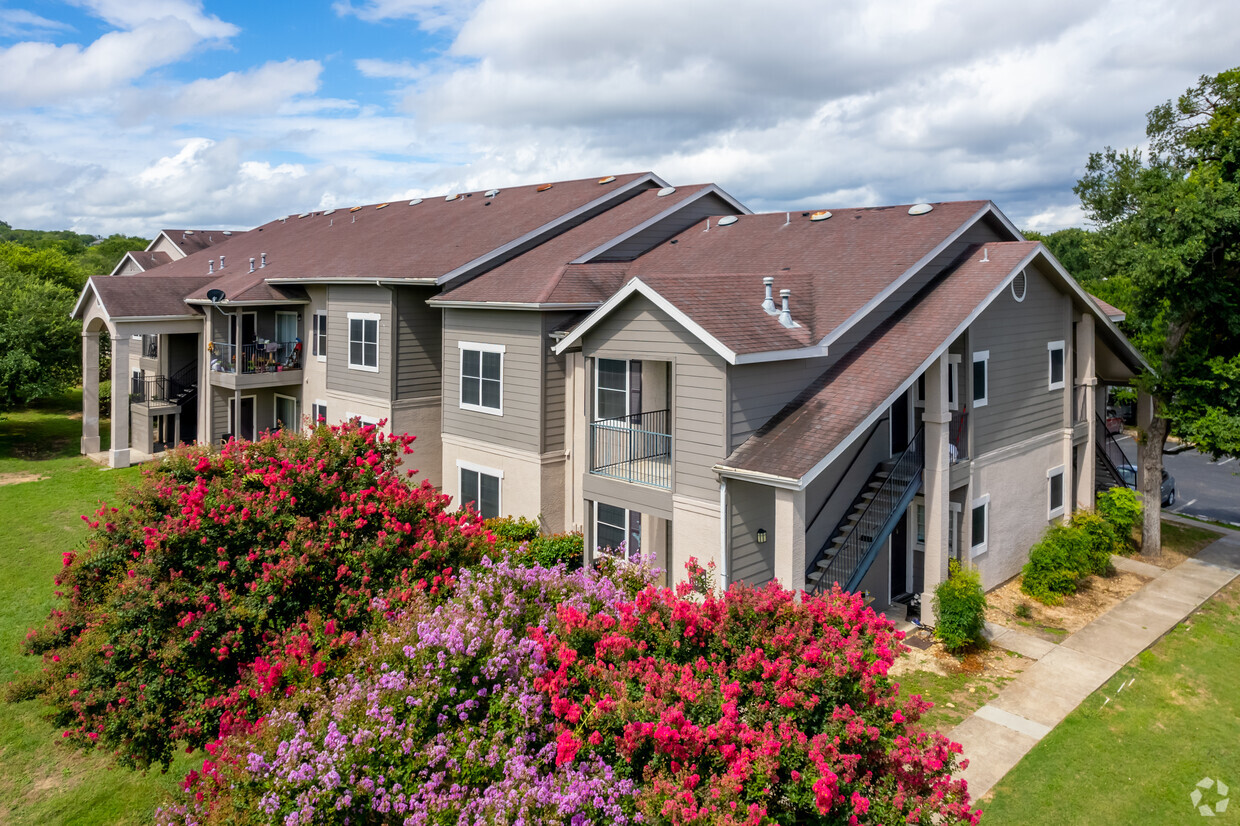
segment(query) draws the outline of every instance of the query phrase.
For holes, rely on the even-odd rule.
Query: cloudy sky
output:
[[[0,0],[0,219],[19,227],[149,235],[161,227],[246,228],[285,213],[448,192],[651,169],[675,183],[714,181],[758,211],[990,197],[1022,227],[1051,230],[1084,222],[1071,189],[1091,150],[1141,144],[1146,111],[1208,75],[1239,64],[1240,5],[1210,0],[1045,0],[1034,4],[981,0],[785,0],[381,0],[201,2],[185,0]]]

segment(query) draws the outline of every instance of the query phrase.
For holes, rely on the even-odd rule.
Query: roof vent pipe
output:
[[[778,316],[779,323],[786,328],[791,328],[797,326],[791,317],[789,305],[791,289],[781,289],[780,294],[782,306]]]
[[[778,313],[773,299],[773,289],[774,277],[768,276],[763,278],[765,290],[765,298],[761,305],[763,310],[770,315],[774,315]]]
[[[263,268],[267,266],[267,252],[263,252],[261,255],[261,259],[260,268]]]
[[[251,257],[249,260],[249,272],[255,272],[255,258]]]
[[[219,264],[221,271],[225,266],[225,257],[224,255],[220,255],[219,260]]]
[[[209,274],[214,274],[214,259],[208,259],[209,270]]]

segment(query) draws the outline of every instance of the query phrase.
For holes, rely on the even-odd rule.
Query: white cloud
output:
[[[365,21],[374,22],[395,19],[413,19],[422,28],[429,31],[458,28],[478,4],[479,0],[362,0],[356,4],[351,0],[336,0],[332,7],[340,16],[353,15]]]
[[[364,76],[371,78],[385,78],[407,80],[420,80],[430,75],[430,67],[425,64],[414,64],[407,61],[391,61],[376,59],[360,59],[355,62],[356,69]]]
[[[250,71],[232,72],[216,78],[198,79],[175,90],[175,100],[162,112],[167,116],[178,119],[188,120],[223,115],[239,115],[273,111],[297,97],[312,94],[318,90],[322,65],[316,60],[288,60],[280,62],[270,62]]]
[[[184,22],[202,39],[220,39],[233,37],[240,32],[235,25],[221,21],[217,16],[204,14],[201,3],[188,0],[70,0],[73,4],[83,8],[117,28],[126,29],[135,29],[148,22],[172,18]]]
[[[71,26],[62,22],[51,20],[26,10],[0,8],[0,37],[17,38],[62,31],[71,30]]]

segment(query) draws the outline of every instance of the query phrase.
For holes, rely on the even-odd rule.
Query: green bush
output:
[[[949,568],[949,578],[936,587],[933,605],[936,617],[935,635],[949,651],[956,651],[982,641],[987,603],[981,585],[979,572],[975,569],[961,567],[957,561],[951,560]]]
[[[1138,548],[1135,532],[1141,523],[1142,517],[1142,505],[1135,491],[1125,487],[1116,487],[1098,494],[1097,499],[1097,513],[1112,526],[1119,542],[1117,553],[1134,553]]]
[[[529,565],[536,564],[547,568],[563,562],[570,571],[580,568],[583,562],[584,542],[582,534],[574,533],[543,535],[538,522],[529,518],[509,516],[487,520],[486,526],[496,538],[496,547],[513,552],[511,558],[519,563]]]
[[[1021,587],[1022,592],[1048,605],[1057,605],[1061,603],[1064,595],[1075,593],[1081,580],[1090,573],[1090,539],[1084,531],[1065,525],[1053,525],[1031,550],[1028,563],[1024,566]]]
[[[1122,552],[1122,546],[1117,537],[1114,527],[1100,515],[1087,511],[1077,511],[1071,516],[1070,527],[1083,533],[1088,543],[1087,565],[1089,573],[1105,576],[1114,575],[1114,568],[1110,559],[1113,553]]]

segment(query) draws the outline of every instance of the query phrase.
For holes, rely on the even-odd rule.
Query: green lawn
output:
[[[892,679],[900,684],[900,692],[902,696],[920,695],[935,705],[922,717],[921,724],[926,729],[946,733],[983,705],[993,699],[1012,677],[990,674],[982,675],[963,672],[943,675],[927,670],[917,670],[901,674]],[[1016,655],[1012,655],[1012,659],[1021,659]]]
[[[80,410],[80,396],[71,396],[35,409],[0,416],[0,482],[16,474],[44,476],[42,480],[0,485],[0,675],[26,674],[40,667],[38,659],[22,656],[19,649],[28,629],[44,620],[53,604],[53,578],[61,565],[62,553],[77,547],[87,532],[80,516],[93,511],[101,499],[113,500],[121,486],[139,475],[136,467],[120,471],[103,470],[78,455],[80,420],[68,416]],[[174,788],[189,766],[188,756],[176,763],[167,775],[140,774],[113,766],[109,756],[76,752],[59,745],[59,734],[42,717],[38,701],[0,705],[0,823],[22,826],[29,824],[134,824],[148,822],[155,806],[167,790]]]
[[[1240,819],[1240,632],[1240,581],[1235,581],[1170,634],[1123,669],[1040,742],[996,787],[992,801],[984,806],[983,824],[1102,824],[1226,822]],[[1205,777],[1226,782],[1233,804],[1220,821],[1203,821],[1189,799],[1196,784]],[[1218,799],[1211,789],[1202,800],[1211,804]]]
[[[1222,536],[1219,532],[1203,527],[1185,525],[1167,520],[1162,520],[1161,525],[1162,545],[1164,549],[1188,556],[1193,556],[1203,548]]]

